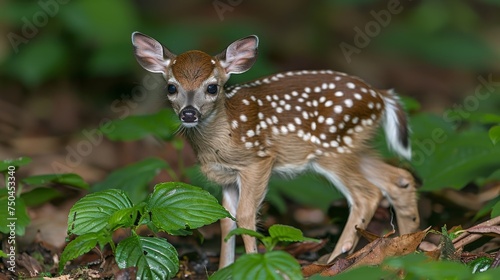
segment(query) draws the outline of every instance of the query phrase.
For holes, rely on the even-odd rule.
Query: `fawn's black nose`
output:
[[[184,123],[187,124],[194,124],[198,122],[198,119],[200,114],[198,110],[192,106],[188,106],[181,110],[181,111],[179,115],[180,120]]]

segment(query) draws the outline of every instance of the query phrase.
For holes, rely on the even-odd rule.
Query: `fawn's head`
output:
[[[242,73],[250,69],[256,60],[258,43],[258,37],[250,36],[236,41],[231,44],[223,51],[217,55],[211,56],[204,52],[193,50],[177,55],[173,53],[154,39],[138,32],[133,32],[132,38],[136,59],[144,69],[153,73],[162,73],[167,82],[166,93],[173,108],[178,115],[184,127],[193,127],[213,114],[219,101],[224,99],[224,85],[232,74]]]

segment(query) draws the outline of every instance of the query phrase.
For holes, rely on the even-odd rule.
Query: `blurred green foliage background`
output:
[[[231,77],[230,83],[241,82],[280,71],[303,69],[332,69],[359,76],[378,88],[394,88],[402,95],[414,98],[421,104],[424,111],[433,111],[440,114],[447,108],[462,104],[463,97],[472,95],[480,82],[478,76],[488,80],[494,96],[498,95],[500,64],[500,0],[457,1],[453,0],[434,1],[360,0],[275,1],[249,0],[122,1],[118,0],[95,1],[85,0],[4,0],[0,12],[0,94],[0,142],[13,146],[11,139],[28,136],[65,136],[77,134],[85,127],[98,127],[101,120],[122,118],[131,113],[151,113],[166,105],[166,98],[162,97],[163,87],[143,90],[140,100],[136,99],[137,86],[143,84],[148,74],[135,62],[130,38],[132,31],[140,31],[157,39],[176,54],[192,49],[200,49],[212,54],[218,53],[235,40],[255,33],[260,37],[259,60],[249,72]],[[496,102],[481,102],[482,112],[500,111],[498,98],[490,98]],[[127,111],[119,110],[115,103],[128,104]],[[143,157],[136,155],[123,160],[128,163]],[[449,126],[456,124],[445,119]]]
[[[234,0],[138,1],[41,0],[37,1],[8,0],[3,2],[0,14],[2,40],[0,41],[1,95],[7,99],[12,98],[10,90],[22,90],[22,98],[28,98],[37,88],[63,80],[75,83],[82,98],[116,97],[119,92],[125,92],[144,73],[133,60],[130,33],[139,30],[156,38],[177,53],[195,48],[217,53],[234,40],[254,33],[261,37],[260,58],[254,69],[242,77],[235,77],[233,81],[242,81],[283,70],[310,68],[331,68],[360,76],[378,86],[402,88],[402,92],[427,100],[426,93],[436,94],[435,99],[442,100],[464,94],[466,82],[474,83],[475,74],[498,72],[500,49],[500,0],[465,1],[446,0],[442,1],[345,0],[295,1]],[[342,42],[355,46],[356,27],[364,31],[368,26],[375,35],[368,38],[368,43],[347,60],[340,46]],[[374,15],[388,10],[391,5],[399,11],[384,22],[379,21],[378,28],[369,22],[377,21]],[[412,69],[423,71],[413,77]]]

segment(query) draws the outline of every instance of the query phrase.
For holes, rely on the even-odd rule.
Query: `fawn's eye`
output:
[[[216,94],[218,91],[218,85],[216,84],[209,84],[207,87],[207,93],[212,94]]]
[[[172,84],[168,84],[167,88],[167,92],[170,94],[174,94],[177,93],[177,88],[176,86]]]

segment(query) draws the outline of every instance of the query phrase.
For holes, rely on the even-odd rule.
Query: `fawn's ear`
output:
[[[134,32],[132,35],[132,42],[134,49],[135,56],[138,62],[142,67],[148,71],[155,73],[161,73],[165,74],[167,68],[171,62],[176,56],[154,39],[148,36],[138,32]]]
[[[237,74],[242,73],[250,69],[253,65],[256,60],[257,56],[257,50],[259,41],[257,36],[253,35],[241,39],[234,42],[230,45],[222,52],[216,56],[222,66],[225,70],[227,74]]]

